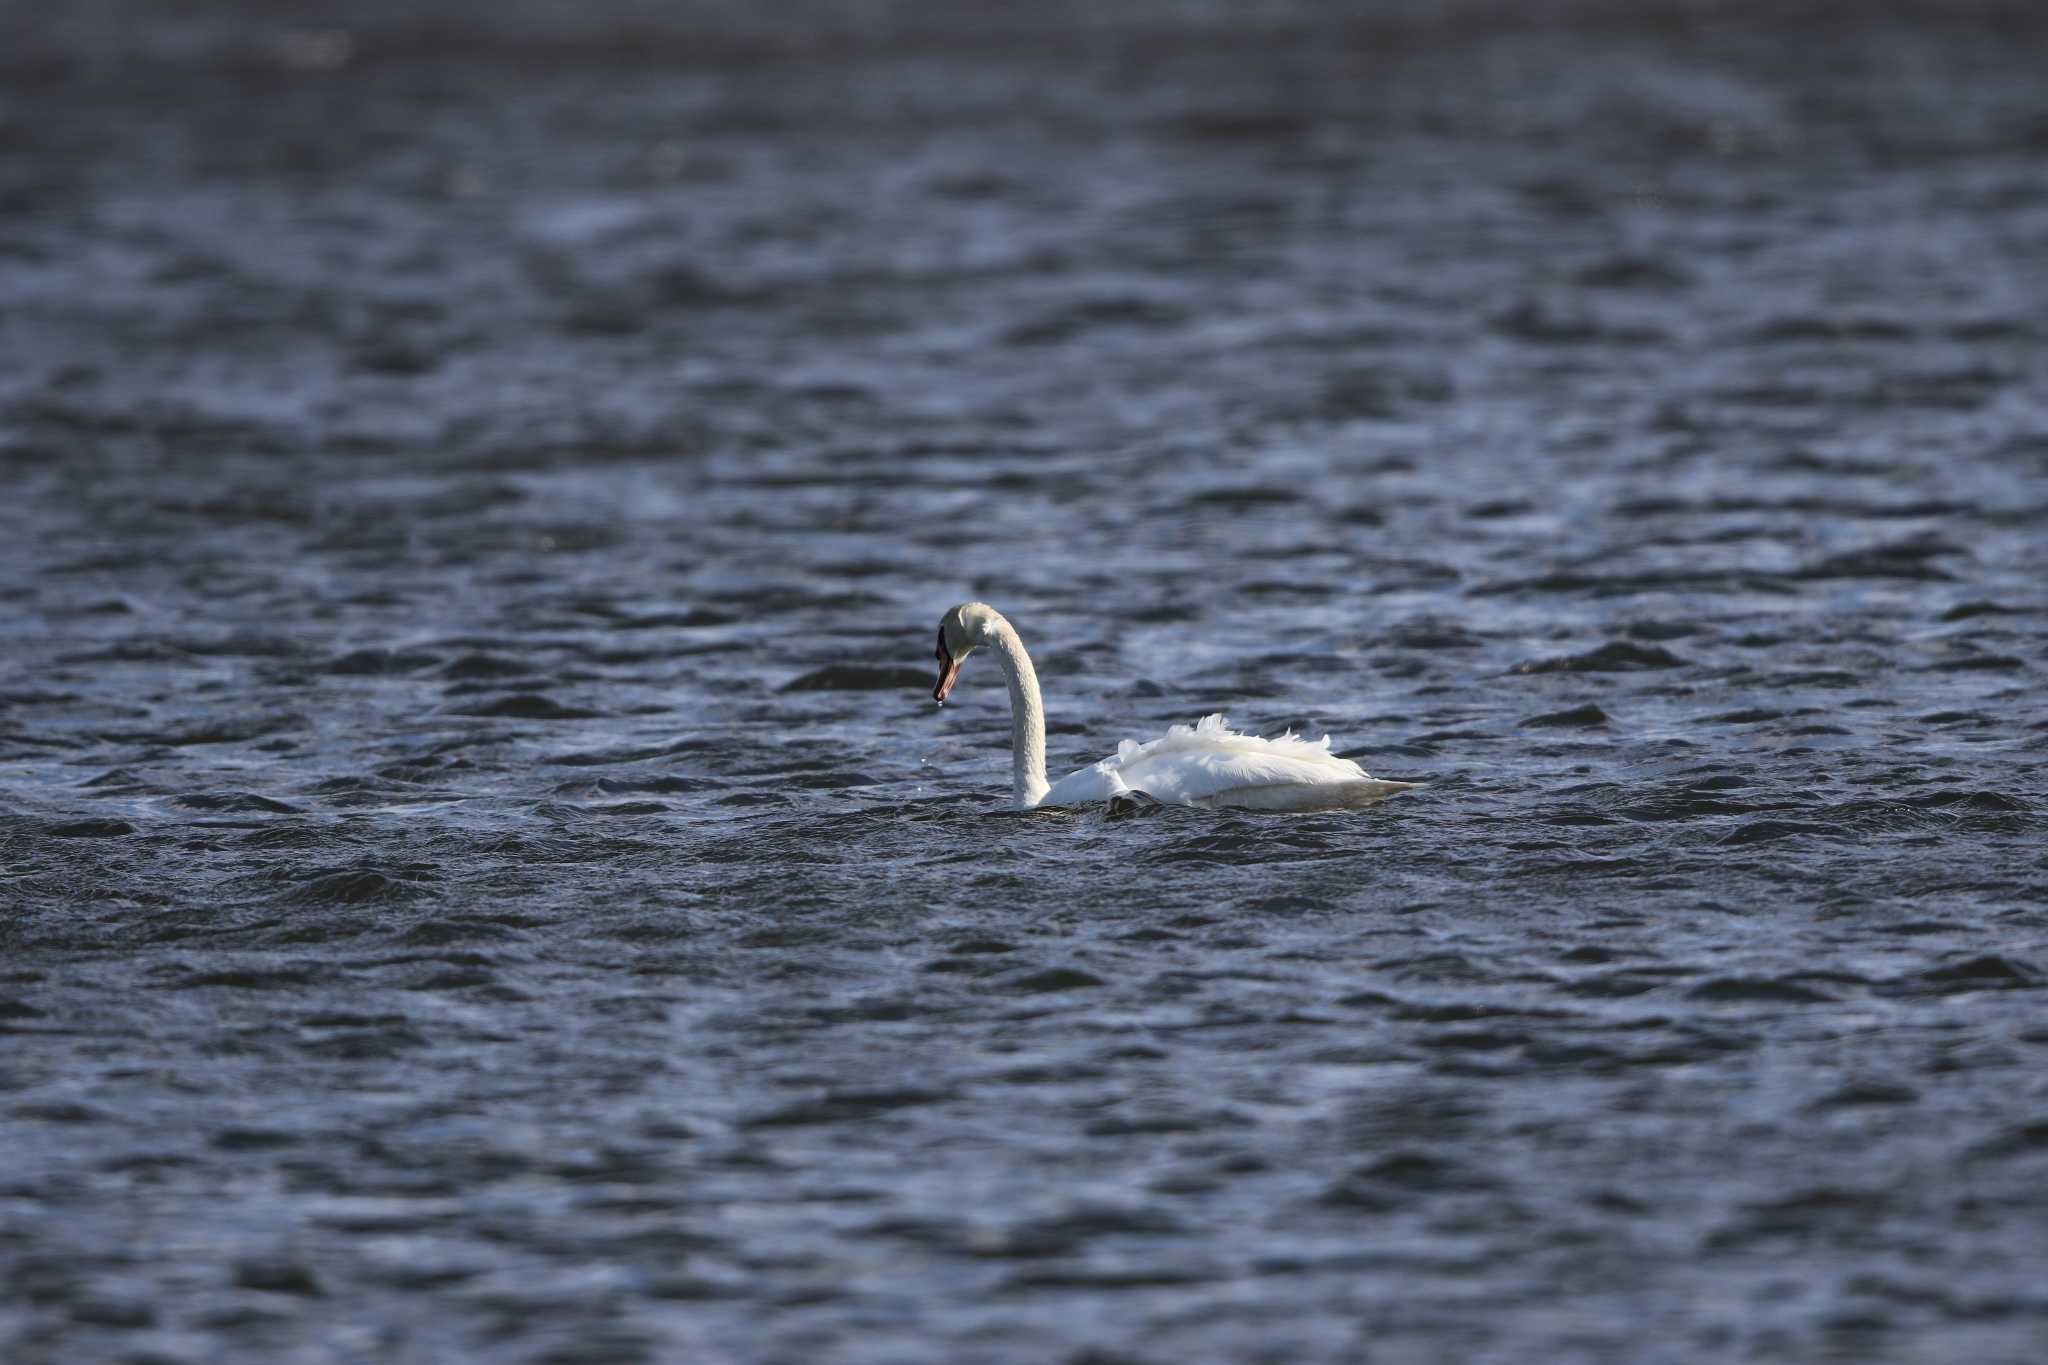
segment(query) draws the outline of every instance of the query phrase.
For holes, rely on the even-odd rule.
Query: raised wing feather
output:
[[[1267,739],[1230,730],[1221,715],[1208,715],[1193,726],[1173,726],[1163,738],[1143,744],[1125,740],[1114,757],[1094,767],[1114,775],[1124,787],[1145,792],[1162,801],[1189,805],[1220,804],[1294,809],[1374,799],[1400,789],[1400,785],[1374,782],[1357,763],[1331,754],[1329,738],[1311,741],[1289,734]],[[1340,794],[1329,789],[1340,784],[1351,788]]]
[[[1041,804],[1049,806],[1093,805],[1130,790],[1142,791],[1165,803],[1298,811],[1367,805],[1419,784],[1373,779],[1355,762],[1332,755],[1328,737],[1310,742],[1288,733],[1269,739],[1231,731],[1220,714],[1211,714],[1192,726],[1173,726],[1165,737],[1143,744],[1126,739],[1115,755],[1070,774],[1052,787]]]

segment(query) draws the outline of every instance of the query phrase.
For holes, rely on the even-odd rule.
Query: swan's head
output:
[[[989,642],[1002,617],[984,603],[972,602],[959,605],[946,612],[940,623],[937,647],[939,675],[933,694],[935,701],[943,703],[956,683],[961,663],[974,648]]]

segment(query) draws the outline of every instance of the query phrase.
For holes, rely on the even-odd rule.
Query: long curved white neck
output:
[[[1049,791],[1045,763],[1045,722],[1041,694],[1035,671],[1019,637],[1006,620],[998,620],[987,644],[1004,670],[1009,692],[1012,715],[1013,776],[1013,803],[1020,808],[1036,807]]]

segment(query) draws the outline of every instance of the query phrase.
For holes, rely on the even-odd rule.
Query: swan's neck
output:
[[[1003,669],[1009,689],[1012,717],[1013,771],[1013,803],[1020,808],[1036,807],[1049,791],[1045,763],[1045,723],[1041,694],[1035,671],[1019,637],[1006,620],[997,624],[988,645]]]

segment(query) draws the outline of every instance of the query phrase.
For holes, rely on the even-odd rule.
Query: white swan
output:
[[[1204,716],[1196,726],[1172,726],[1165,737],[1144,744],[1123,740],[1116,754],[1048,785],[1045,764],[1045,721],[1036,673],[1015,630],[1003,616],[982,602],[956,605],[941,618],[937,650],[940,672],[933,696],[942,705],[956,682],[962,662],[976,647],[989,646],[1005,673],[1011,698],[1013,749],[1013,804],[1020,809],[1100,803],[1119,795],[1141,792],[1163,803],[1296,811],[1365,806],[1420,784],[1372,779],[1357,763],[1331,754],[1329,738],[1309,742],[1287,733],[1272,740],[1230,731],[1221,715]]]

